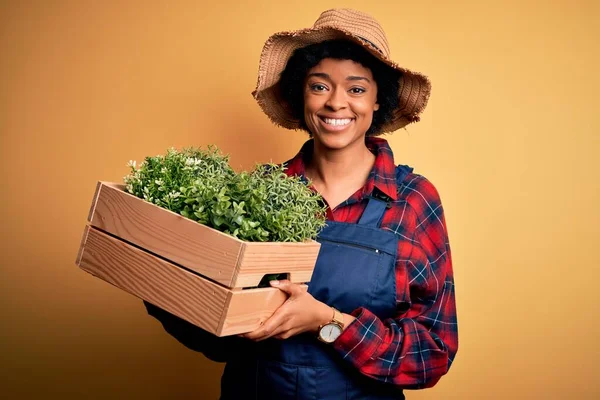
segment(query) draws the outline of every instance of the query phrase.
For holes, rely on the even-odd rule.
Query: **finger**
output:
[[[276,336],[280,334],[286,330],[286,328],[281,325],[274,327],[273,329],[267,328],[258,332],[254,335],[254,333],[251,337],[247,337],[250,339],[256,342],[262,341],[269,338]]]
[[[273,319],[269,321],[269,325],[264,327],[263,335],[256,340],[258,341],[264,340],[277,335],[288,329],[289,329],[284,313],[280,313],[282,314]]]
[[[304,292],[300,286],[287,280],[272,280],[274,281],[270,281],[271,286],[278,288],[292,296],[300,294]]]
[[[276,339],[285,340],[302,332],[300,330],[296,328],[291,328],[293,329],[289,329],[285,330],[274,336]]]
[[[275,339],[283,340],[287,339],[292,336],[291,331],[289,330],[287,331],[281,332],[281,333],[273,337],[277,338]]]
[[[273,315],[263,323],[260,327],[253,331],[245,334],[245,337],[252,340],[256,340],[266,336],[268,337],[275,329],[281,325],[285,317],[285,311],[284,306],[279,307]]]
[[[253,331],[245,334],[244,337],[251,340],[257,340],[270,333],[270,330],[263,327],[260,327]]]
[[[266,335],[256,340],[258,342],[274,337],[276,337],[284,333],[289,329],[283,325],[280,325]]]

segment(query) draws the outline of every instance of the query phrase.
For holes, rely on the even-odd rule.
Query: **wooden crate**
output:
[[[189,321],[219,336],[224,336],[253,331],[285,301],[287,295],[275,288],[243,289],[249,287],[256,287],[265,274],[287,273],[291,281],[299,283],[310,281],[320,246],[319,242],[291,243],[257,243],[245,242],[140,199],[124,191],[124,185],[105,182],[98,182],[76,262],[83,270]]]
[[[243,241],[145,201],[124,191],[124,185],[102,182],[98,182],[88,221],[93,226],[108,233],[200,274],[216,282],[231,288],[256,287],[264,275],[274,273],[288,273],[292,282],[309,282],[320,246],[316,241],[305,243],[256,243]]]

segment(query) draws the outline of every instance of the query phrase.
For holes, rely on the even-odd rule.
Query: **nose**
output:
[[[330,92],[330,95],[326,101],[325,106],[334,111],[336,111],[345,108],[347,105],[347,101],[346,94],[344,89],[336,88]]]

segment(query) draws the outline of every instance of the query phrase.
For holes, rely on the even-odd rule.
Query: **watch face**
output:
[[[338,325],[334,323],[329,323],[322,327],[319,333],[320,338],[325,342],[330,343],[334,342],[342,333],[342,328]]]

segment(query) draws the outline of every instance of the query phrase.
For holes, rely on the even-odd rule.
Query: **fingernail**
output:
[[[270,282],[271,286],[277,286],[281,283],[277,280],[271,280]]]

